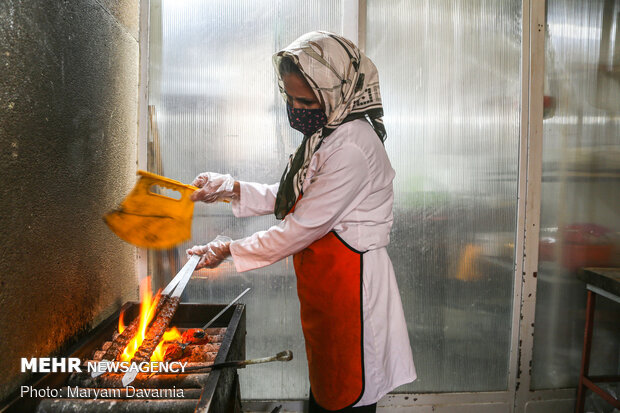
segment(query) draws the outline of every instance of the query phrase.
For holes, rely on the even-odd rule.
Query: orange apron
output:
[[[355,250],[350,247],[332,231],[300,252],[294,255],[294,261],[301,312],[301,322],[305,340],[311,388],[316,401],[322,407],[329,410],[339,410],[353,405],[361,398],[364,388],[362,283],[363,253]]]

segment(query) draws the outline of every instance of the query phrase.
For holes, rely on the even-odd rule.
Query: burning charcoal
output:
[[[176,342],[169,345],[166,349],[164,360],[167,361],[171,361],[178,360],[182,358],[187,345],[183,343],[176,343]]]
[[[217,353],[213,352],[203,352],[197,348],[196,351],[190,355],[177,361],[184,362],[192,363],[199,362],[206,362],[206,361],[210,362],[215,360]]]
[[[221,345],[220,343],[210,343],[199,345],[194,345],[186,343],[171,343],[166,349],[164,360],[167,361],[173,361],[183,359],[188,359],[185,361],[202,361],[200,358],[202,354],[211,353],[217,354]]]
[[[208,338],[207,342],[210,343],[222,343],[224,340],[224,335],[209,335]]]
[[[209,332],[198,328],[193,329],[189,329],[184,332],[182,336],[182,342],[190,344],[204,344],[209,343],[222,342],[224,335],[217,335],[209,334]],[[212,329],[215,330],[223,330],[221,329]]]
[[[208,343],[210,344],[205,344],[200,346],[196,346],[198,347],[204,352],[209,352],[209,353],[213,352],[217,353],[218,352],[221,345],[221,343]]]
[[[208,342],[204,340],[207,335],[204,329],[197,328],[193,328],[185,331],[182,335],[182,342],[192,344],[199,344],[203,342]]]
[[[193,362],[199,362],[210,361],[214,360],[219,350],[220,346],[219,344],[210,344],[194,345],[189,345],[184,349],[183,353],[183,357],[180,361]]]
[[[208,335],[224,335],[226,331],[226,328],[224,327],[220,328],[208,328],[204,330],[207,334]]]

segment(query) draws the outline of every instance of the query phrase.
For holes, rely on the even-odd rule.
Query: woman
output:
[[[304,134],[303,141],[291,158],[279,184],[269,185],[235,181],[231,176],[208,172],[198,176],[192,184],[201,188],[193,194],[194,201],[212,202],[221,198],[231,198],[234,216],[241,217],[274,213],[281,221],[278,225],[236,241],[219,238],[206,245],[193,247],[187,253],[203,255],[198,267],[214,267],[231,255],[238,272],[257,269],[293,254],[310,377],[310,411],[375,411],[377,400],[396,387],[416,378],[401,301],[392,266],[386,250],[393,218],[392,214],[394,173],[383,145],[386,134],[381,118],[383,114],[376,67],[350,41],[328,32],[312,32],[302,36],[273,57],[291,126]]]

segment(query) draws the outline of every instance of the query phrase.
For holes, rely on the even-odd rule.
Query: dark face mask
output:
[[[311,135],[327,123],[327,118],[322,109],[298,109],[292,108],[287,102],[287,114],[291,127],[301,132],[305,135]]]

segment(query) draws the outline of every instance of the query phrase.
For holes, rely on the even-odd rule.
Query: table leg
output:
[[[584,384],[584,377],[588,375],[589,371],[590,354],[592,337],[593,324],[595,301],[595,295],[592,291],[588,290],[587,295],[586,318],[585,324],[584,341],[581,368],[578,388],[576,408],[576,413],[583,413],[584,409],[586,388]]]

